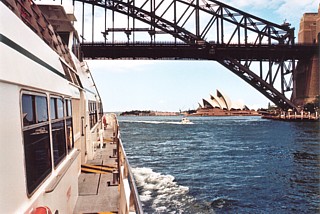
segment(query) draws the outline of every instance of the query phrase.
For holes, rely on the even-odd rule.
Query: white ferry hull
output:
[[[56,95],[73,98],[80,103],[80,93],[83,93],[83,102],[86,103],[87,96],[85,92],[69,83],[65,77],[61,61],[61,57],[54,51],[18,17],[7,7],[1,1],[0,6],[0,50],[1,55],[0,60],[0,117],[3,122],[0,125],[0,145],[1,149],[0,162],[1,169],[0,190],[0,213],[33,213],[37,207],[43,206],[47,206],[51,208],[53,213],[57,210],[61,213],[72,213],[76,203],[78,195],[78,183],[75,181],[80,172],[81,157],[77,148],[81,149],[81,136],[80,132],[74,133],[74,137],[75,145],[74,149],[67,154],[59,165],[53,169],[47,177],[32,194],[27,193],[25,172],[26,173],[23,144],[24,143],[22,130],[21,103],[21,92],[26,91],[34,93],[42,93],[47,96]],[[81,111],[86,112],[86,107]],[[86,117],[84,112],[82,116]]]
[[[78,178],[81,172],[81,165],[94,158],[99,139],[99,133],[105,129],[102,123],[103,114],[102,102],[89,70],[85,62],[80,62],[77,56],[71,52],[72,44],[64,45],[61,39],[36,5],[32,1],[14,0],[3,0],[0,4],[0,117],[1,121],[0,126],[0,170],[0,213],[35,213],[40,209],[47,209],[52,213],[73,213],[79,197]],[[140,206],[138,213],[142,213],[136,189],[132,190],[119,185],[122,199],[113,207],[119,207],[119,211],[125,213],[132,213],[136,204]],[[127,161],[122,161],[121,170],[125,168],[126,175],[122,172],[120,176],[121,184],[126,180],[134,181]],[[117,137],[117,143],[121,141],[117,122],[112,122],[117,129],[112,138]],[[71,27],[69,40],[73,41],[77,39],[73,28]],[[117,150],[121,147],[121,160],[126,160],[125,153],[120,142]],[[65,11],[61,5],[54,8],[63,14]],[[131,204],[130,197],[134,197],[135,204]],[[43,10],[51,8],[44,5]]]

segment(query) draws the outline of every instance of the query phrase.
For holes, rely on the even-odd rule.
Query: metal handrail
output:
[[[122,153],[124,158],[124,166],[127,172],[127,176],[131,193],[132,193],[134,204],[135,212],[139,214],[143,214],[143,210],[140,198],[138,192],[137,188],[133,174],[131,170],[131,167],[126,155],[121,138],[120,130],[119,127],[119,123],[115,114],[112,114],[115,119],[116,123],[115,128],[116,126],[116,130],[114,130],[116,135],[115,136],[117,139],[118,149],[121,150]],[[120,158],[122,158],[118,156],[118,163],[119,165],[120,163]],[[118,150],[118,155],[121,153]],[[119,169],[120,171],[120,166]]]
[[[143,213],[142,205],[140,199],[137,189],[137,188],[133,174],[131,170],[131,167],[127,158],[125,158],[125,163],[127,167],[128,173],[128,179],[131,191],[132,191],[134,199],[134,204],[136,213],[140,214],[144,214]],[[121,148],[123,152],[125,157],[126,157],[125,150],[124,152],[122,141],[121,139],[119,142]]]

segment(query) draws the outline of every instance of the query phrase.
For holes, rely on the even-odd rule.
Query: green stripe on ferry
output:
[[[46,68],[61,77],[66,78],[64,74],[61,73],[56,69],[33,54],[19,45],[2,34],[0,32],[0,42],[1,42],[15,50],[33,61]]]

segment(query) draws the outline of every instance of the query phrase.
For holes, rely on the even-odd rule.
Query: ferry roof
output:
[[[38,6],[47,19],[57,32],[76,32],[76,31],[73,25],[73,22],[76,21],[76,17],[72,14],[67,14],[63,6],[59,5],[38,5]]]

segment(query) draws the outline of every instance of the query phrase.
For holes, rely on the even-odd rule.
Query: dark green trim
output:
[[[36,56],[16,43],[0,33],[0,42],[1,42],[15,50],[23,55],[49,70],[58,75],[61,77],[66,79],[65,75],[61,73],[56,69]]]

